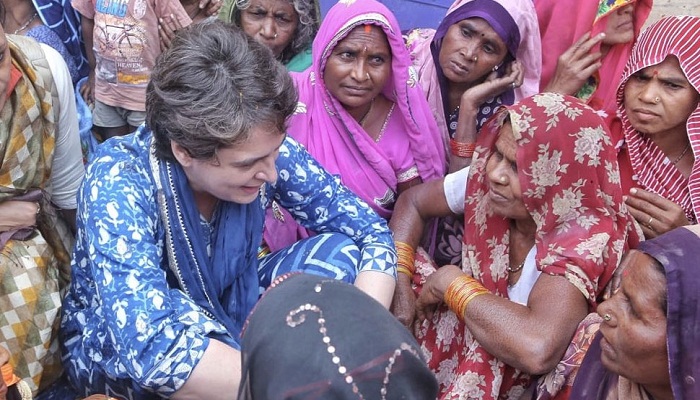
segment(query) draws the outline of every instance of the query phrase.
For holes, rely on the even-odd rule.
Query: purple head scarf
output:
[[[451,26],[465,19],[478,17],[485,20],[499,36],[507,46],[511,59],[515,59],[517,55],[520,41],[520,33],[514,19],[502,5],[492,0],[475,0],[461,5],[446,15],[438,27],[434,36],[433,42],[438,49],[442,40]],[[433,54],[436,64],[438,61],[437,54]]]
[[[531,0],[456,0],[448,10],[445,17],[436,31],[420,29],[411,32],[407,39],[414,64],[418,70],[420,84],[424,91],[442,133],[446,149],[450,135],[448,125],[452,123],[450,116],[453,110],[445,110],[445,99],[447,84],[439,64],[438,58],[443,38],[451,25],[468,18],[481,18],[488,22],[508,47],[508,59],[516,59],[523,65],[524,73],[523,85],[513,90],[509,90],[496,98],[481,105],[477,121],[477,129],[490,117],[499,105],[512,103],[538,93],[542,62],[539,28],[535,9]]]
[[[700,228],[697,224],[683,228],[679,228],[653,239],[641,243],[638,249],[654,258],[664,267],[667,283],[667,344],[669,360],[669,369],[673,394],[676,400],[700,399],[700,306],[700,277],[697,266],[697,261],[700,255]]]
[[[647,254],[659,262],[664,268],[667,285],[667,346],[669,362],[669,372],[674,399],[679,400],[700,399],[700,306],[700,276],[697,269],[697,260],[700,254],[700,226],[693,225],[673,230],[656,238],[641,242],[637,249]],[[628,389],[637,385],[608,371],[601,363],[600,333],[591,345],[576,377],[570,398],[572,400],[607,399],[610,393],[625,393],[630,397],[635,393],[644,393],[643,389]]]

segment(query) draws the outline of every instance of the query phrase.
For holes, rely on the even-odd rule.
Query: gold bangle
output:
[[[444,301],[453,312],[455,312],[460,319],[464,319],[466,308],[473,299],[483,294],[490,293],[482,284],[472,277],[467,275],[463,275],[454,279],[448,286],[444,295]]]
[[[398,259],[396,264],[400,267],[403,267],[409,271],[411,277],[415,271],[415,250],[408,244],[404,242],[396,241],[395,245],[397,252]]]

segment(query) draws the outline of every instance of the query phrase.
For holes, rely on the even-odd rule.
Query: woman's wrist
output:
[[[461,275],[451,281],[444,293],[444,301],[448,306],[460,319],[464,319],[465,312],[468,305],[473,299],[483,294],[490,293],[482,284],[472,277],[467,275]]]
[[[412,277],[415,272],[415,249],[407,243],[399,241],[395,241],[395,245],[397,253],[398,258],[397,265],[397,272],[405,275],[412,278]]]
[[[471,141],[472,142],[466,141],[459,141],[455,139],[450,139],[450,153],[454,156],[465,158],[472,158],[476,146],[475,142]]]

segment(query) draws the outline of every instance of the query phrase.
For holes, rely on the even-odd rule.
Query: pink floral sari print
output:
[[[488,191],[485,168],[502,125],[509,117],[518,145],[517,162],[524,203],[537,225],[536,242],[536,263],[539,270],[546,274],[563,276],[580,291],[594,310],[602,290],[612,277],[625,250],[639,241],[631,218],[623,204],[619,173],[614,146],[603,120],[590,108],[573,97],[545,92],[526,99],[512,106],[501,108],[485,125],[479,138],[470,173],[465,202],[465,230],[463,250],[463,270],[477,279],[494,294],[507,298],[509,220],[491,212],[486,195]],[[442,306],[431,320],[423,323],[417,336],[439,381],[441,399],[517,399],[532,381],[531,377],[505,364],[493,356],[475,340],[467,327],[453,312]],[[419,272],[428,272],[419,263]]]

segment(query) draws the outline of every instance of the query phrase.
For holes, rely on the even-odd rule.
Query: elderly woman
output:
[[[78,238],[74,252],[70,290],[67,296],[61,329],[65,364],[71,384],[83,395],[106,392],[120,398],[145,399],[152,397],[218,399],[228,398],[237,391],[240,375],[240,330],[262,289],[278,274],[298,270],[348,281],[376,296],[373,285],[381,278],[394,283],[395,255],[391,235],[384,221],[322,168],[298,144],[284,135],[286,118],[295,110],[297,97],[290,76],[266,48],[231,25],[217,20],[193,25],[180,31],[167,51],[159,59],[148,87],[147,120],[134,134],[104,143],[90,165],[78,198]],[[265,209],[272,198],[284,207],[295,207],[307,217],[301,223],[322,234],[258,261]]]
[[[624,259],[621,266],[625,268],[620,290],[610,299],[600,304],[597,313],[602,317],[599,333],[588,352],[578,373],[570,400],[599,400],[622,399],[631,400],[662,399],[688,400],[700,398],[700,387],[697,383],[700,372],[700,336],[700,308],[696,306],[700,300],[700,277],[697,273],[697,250],[700,246],[700,228],[694,226],[675,229],[656,238],[642,242],[637,249],[630,252]]]
[[[647,28],[639,38],[624,72],[618,91],[617,101],[621,124],[612,127],[621,130],[626,144],[626,151],[621,152],[620,159],[623,187],[630,188],[626,204],[643,229],[645,237],[649,238],[686,224],[695,224],[700,213],[700,169],[698,162],[700,151],[700,43],[695,39],[700,33],[700,16],[666,17]]]
[[[440,133],[421,90],[416,82],[409,55],[406,51],[398,23],[392,13],[382,4],[374,0],[359,0],[352,2],[341,2],[332,7],[322,24],[313,46],[314,65],[304,73],[292,74],[299,92],[299,105],[289,124],[289,134],[301,143],[330,172],[340,176],[342,182],[386,219],[390,219],[396,198],[407,188],[418,183],[442,177],[444,173],[444,157]],[[295,237],[283,241],[279,224],[268,217],[266,241],[274,249],[289,244]],[[294,230],[286,225],[284,231]]]
[[[408,36],[407,43],[417,71],[419,83],[423,89],[442,134],[449,171],[457,171],[471,162],[477,132],[497,107],[537,93],[541,67],[539,35],[534,7],[531,0],[457,0],[452,5],[437,30],[421,29],[412,31]],[[439,265],[459,263],[461,258],[460,249],[463,227],[461,221],[448,218],[438,222],[437,231],[430,230],[430,251]]]
[[[54,381],[61,373],[57,334],[60,319],[61,297],[67,285],[73,236],[71,230],[75,225],[76,193],[84,174],[75,111],[75,100],[70,76],[65,63],[56,51],[31,39],[16,35],[6,35],[0,24],[0,114],[2,121],[0,128],[0,255],[0,342],[10,350],[16,373],[29,383],[32,391],[36,393]]]
[[[546,91],[553,91],[578,97],[595,109],[602,111],[610,118],[615,118],[616,110],[615,93],[620,77],[630,55],[634,44],[652,8],[652,0],[538,0],[535,2],[542,39],[542,53],[543,65],[541,88]],[[616,143],[621,137],[612,138]]]
[[[297,274],[280,277],[263,296],[248,320],[243,336],[243,382],[239,399],[253,400],[274,399],[405,399],[423,400],[434,399],[438,391],[435,377],[427,367],[415,339],[389,312],[368,296],[352,286],[342,282],[325,280],[316,276]]]
[[[270,48],[278,59],[291,71],[305,71],[311,64],[311,46],[319,26],[321,19],[319,0],[224,0],[224,4],[219,13],[220,18],[242,28],[247,34]]]
[[[439,381],[441,399],[462,398],[498,399],[519,397],[530,384],[533,375],[543,374],[555,366],[564,353],[580,321],[596,306],[604,287],[608,284],[623,252],[638,241],[632,218],[624,209],[615,152],[602,119],[591,109],[572,97],[545,92],[498,111],[482,129],[471,168],[413,188],[400,198],[391,223],[399,255],[399,268],[414,272],[415,282],[423,287],[416,302],[408,276],[400,273],[395,307],[408,312],[399,315],[406,325],[412,326],[414,305],[421,323],[417,328],[417,336]],[[462,212],[465,220],[463,269],[449,264],[436,270],[423,251],[413,254],[426,219]]]

